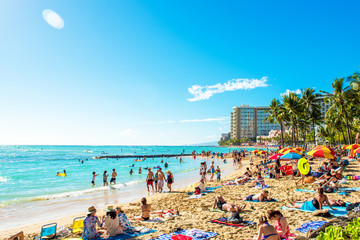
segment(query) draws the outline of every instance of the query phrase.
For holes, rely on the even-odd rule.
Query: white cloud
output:
[[[281,97],[283,97],[284,95],[288,95],[291,91],[292,92],[296,94],[301,94],[301,90],[300,89],[292,90],[286,89],[286,91],[285,92],[280,94]]]
[[[131,129],[126,129],[122,131],[121,134],[123,136],[129,137],[133,138],[141,132],[139,131],[138,131]]]
[[[167,121],[149,122],[143,122],[140,124],[147,125],[155,125],[159,124],[174,123],[184,123],[201,122],[213,122],[217,121],[220,122],[225,121],[229,119],[229,117],[217,117],[219,118],[215,118],[197,119],[191,119],[175,121]]]
[[[220,83],[213,85],[207,86],[193,85],[192,87],[188,88],[188,92],[194,96],[191,98],[186,99],[191,102],[208,99],[214,95],[215,94],[222,93],[228,91],[233,91],[241,89],[247,90],[252,89],[259,87],[266,87],[268,86],[267,81],[267,77],[263,77],[260,79],[234,79],[229,81],[225,83]]]
[[[42,15],[45,21],[51,26],[57,29],[62,29],[64,26],[64,22],[62,18],[55,12],[54,11],[49,9],[45,9],[42,13]]]

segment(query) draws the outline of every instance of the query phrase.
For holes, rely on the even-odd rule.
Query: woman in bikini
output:
[[[167,187],[169,188],[169,192],[171,192],[171,186],[174,181],[174,178],[172,173],[168,170],[167,173]]]
[[[264,239],[269,240],[281,240],[280,236],[278,235],[277,231],[274,227],[269,224],[267,219],[265,216],[261,216],[259,220],[259,229],[258,236],[253,239],[260,240]]]
[[[223,197],[219,195],[220,196],[215,197],[214,206],[213,204],[213,209],[217,208],[216,207],[220,210],[230,212],[240,212],[245,208],[246,204],[244,204],[241,206],[236,206],[235,204],[227,203],[226,202],[223,198]]]
[[[276,221],[275,222],[274,226],[278,233],[280,237],[286,239],[288,238],[290,234],[289,225],[285,217],[284,218],[280,211],[270,210],[268,212],[268,219],[272,220]]]
[[[286,205],[287,207],[292,208],[298,208],[304,210],[312,211],[319,210],[319,209],[322,210],[324,205],[324,201],[332,210],[337,210],[333,208],[330,203],[327,196],[324,193],[324,192],[323,188],[318,188],[317,191],[318,195],[312,199],[304,202],[305,203],[299,204]]]
[[[150,219],[150,215],[151,205],[149,204],[147,204],[147,202],[146,198],[142,198],[141,203],[142,203],[141,210],[142,213],[140,217],[135,217],[131,219],[133,220],[148,221]]]

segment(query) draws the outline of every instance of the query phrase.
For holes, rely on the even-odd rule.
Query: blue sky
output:
[[[0,144],[147,144],[170,145],[199,143],[218,140],[221,133],[229,131],[229,117],[232,107],[243,104],[266,107],[272,98],[277,98],[288,89],[293,90],[309,87],[329,91],[331,81],[337,77],[347,76],[359,70],[360,38],[358,10],[360,6],[360,1],[167,1],[110,0],[106,1],[81,0],[73,1],[68,0],[36,1],[2,0],[0,4],[0,107],[2,111],[0,125]],[[45,9],[52,9],[64,20],[64,27],[58,30],[45,21],[42,14]]]

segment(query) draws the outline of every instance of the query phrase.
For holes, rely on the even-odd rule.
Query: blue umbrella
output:
[[[288,153],[280,157],[280,159],[300,159],[301,157],[302,156],[296,153]]]

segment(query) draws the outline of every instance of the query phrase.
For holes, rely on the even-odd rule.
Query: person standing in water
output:
[[[153,192],[154,190],[153,182],[154,180],[154,175],[152,171],[151,172],[151,168],[148,168],[148,174],[146,178],[147,187],[148,191],[150,191],[149,189],[149,185],[153,186],[152,187]]]
[[[100,175],[95,173],[97,172],[93,172],[92,180],[91,184],[92,182],[92,186],[95,186],[95,180],[96,176]]]
[[[113,169],[112,176],[111,181],[110,179],[110,184],[113,184],[111,183],[116,184],[116,180],[117,174],[115,170],[116,169]]]
[[[108,182],[107,179],[109,175],[108,176],[106,169],[103,174],[103,183],[104,185],[102,186],[108,186]]]
[[[129,173],[130,173],[131,176],[133,173],[133,169],[131,169]]]
[[[210,166],[210,170],[211,174],[210,181],[211,183],[213,180],[213,179],[215,172],[214,162],[213,160]]]
[[[160,192],[161,193],[163,189],[165,178],[164,172],[163,174],[161,167],[160,169],[159,167],[158,178],[158,192]]]
[[[168,170],[167,173],[167,187],[169,188],[169,192],[171,192],[171,185],[173,184],[174,180],[173,174]]]
[[[143,173],[142,172],[142,170],[140,166],[139,168],[139,174]]]

